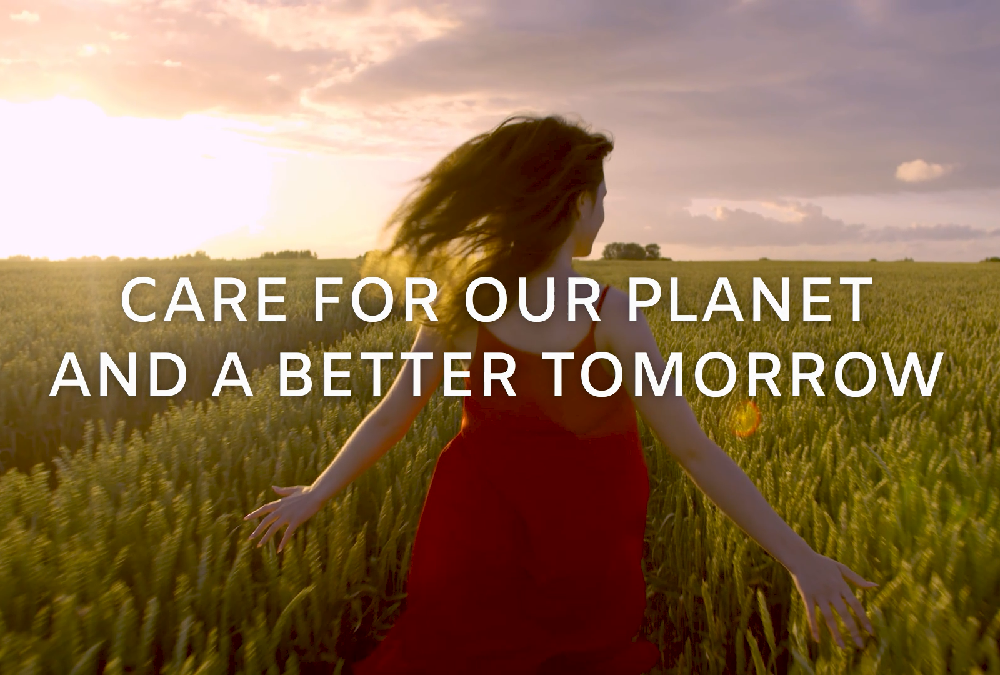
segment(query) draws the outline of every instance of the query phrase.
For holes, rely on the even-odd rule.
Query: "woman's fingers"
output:
[[[281,527],[287,524],[287,522],[282,522],[280,519],[271,525],[267,532],[258,544],[258,548],[268,542]]]
[[[249,538],[251,541],[257,537],[261,532],[279,518],[280,514],[276,513],[272,513],[262,520],[258,525]]]
[[[268,503],[260,507],[256,510],[249,514],[244,517],[244,520],[248,520],[253,518],[258,517],[275,509],[277,505],[280,500]]]
[[[829,602],[824,600],[819,603],[821,612],[822,612],[832,636],[841,648],[846,648],[838,626],[831,612]]]
[[[874,635],[874,630],[872,625],[859,600],[852,593],[848,592],[845,596],[847,601],[851,606],[854,611],[855,616],[862,622],[865,628],[870,634]]]
[[[859,648],[865,646],[859,631],[855,619],[848,610],[842,596],[834,599],[832,604],[850,633],[855,643]]]
[[[292,532],[297,528],[298,524],[292,525],[290,518],[294,519],[299,518],[294,515],[298,502],[294,499],[288,500],[287,497],[300,493],[305,486],[296,486],[286,487],[272,486],[273,490],[284,498],[267,504],[244,517],[244,521],[255,517],[266,516],[258,525],[248,539],[254,540],[260,533],[268,529],[256,546],[260,547],[272,538],[282,526],[289,525],[278,549],[280,551],[288,540]],[[286,506],[283,514],[279,508],[283,502]]]
[[[879,584],[867,580],[862,577],[842,563],[837,562],[837,564],[843,575],[850,581],[857,586],[870,588],[875,587]]]
[[[814,640],[819,641],[819,627],[815,607],[818,606],[835,642],[842,648],[847,648],[834,614],[839,614],[845,626],[859,648],[864,646],[861,627],[874,635],[874,629],[861,604],[844,581],[846,579],[857,586],[866,587],[873,587],[878,585],[866,580],[842,563],[826,558],[826,567],[818,576],[827,578],[809,578],[809,573],[804,573],[804,579],[796,578],[796,582],[807,608],[807,615],[810,630]],[[813,588],[821,591],[814,595]],[[835,563],[835,567],[829,566],[829,562]],[[839,577],[834,569],[839,572]]]
[[[818,624],[816,616],[816,604],[812,598],[805,598],[806,605],[807,609],[806,613],[811,633],[814,641],[819,642],[820,638],[819,633]]]
[[[292,534],[297,528],[291,524],[289,524],[278,546],[277,551],[281,552],[285,545],[290,539]]]

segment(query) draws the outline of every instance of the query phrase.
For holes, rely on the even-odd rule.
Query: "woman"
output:
[[[434,311],[439,320],[420,326],[412,351],[434,353],[420,371],[420,396],[414,396],[414,360],[405,364],[387,395],[360,425],[328,468],[311,485],[274,489],[283,497],[246,516],[264,518],[249,538],[265,543],[286,525],[279,552],[296,529],[396,443],[443,380],[445,351],[463,351],[471,356],[460,432],[443,449],[437,463],[414,537],[405,609],[373,654],[353,667],[358,675],[424,673],[644,673],[659,662],[658,648],[635,638],[645,609],[642,551],[649,483],[636,423],[636,409],[705,494],[790,571],[807,607],[812,635],[818,641],[817,604],[839,646],[845,646],[832,612],[839,613],[859,647],[862,637],[847,605],[870,633],[873,627],[847,584],[875,586],[840,563],[814,552],[770,507],[740,468],[702,431],[684,398],[670,393],[635,397],[634,369],[622,367],[623,386],[609,397],[588,394],[576,370],[589,353],[610,352],[623,364],[633,364],[636,351],[648,353],[656,374],[667,368],[643,314],[629,321],[627,294],[610,286],[594,293],[590,324],[568,321],[569,279],[597,285],[575,274],[571,258],[588,256],[604,218],[604,160],[613,148],[611,140],[561,118],[517,116],[461,145],[430,171],[388,222],[400,227],[387,253],[407,252],[410,274],[452,271]],[[529,314],[542,316],[551,283],[555,311],[540,326],[509,310],[486,329],[467,315],[464,290],[478,276],[498,279],[511,298],[524,276],[523,305]],[[510,355],[510,390],[495,378],[486,396],[484,357],[490,352]],[[474,293],[476,311],[489,316],[500,306],[500,295],[487,284]],[[574,355],[562,368],[562,395],[554,395],[555,362],[543,359],[543,352],[568,352]],[[615,379],[607,359],[589,373],[591,387],[604,391]],[[465,272],[456,272],[455,260],[467,261]]]

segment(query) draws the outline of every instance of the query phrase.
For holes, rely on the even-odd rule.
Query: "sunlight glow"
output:
[[[237,123],[219,118],[191,114],[177,121],[107,116],[100,107],[90,102],[59,96],[47,101],[18,104],[0,101],[0,257],[17,254],[56,259],[89,255],[166,256],[191,249],[204,240],[246,226],[254,228],[269,210],[276,152],[240,136]]]
[[[746,438],[752,435],[759,427],[761,420],[761,415],[758,407],[753,400],[747,400],[740,403],[732,413],[730,429],[733,434],[741,438]]]

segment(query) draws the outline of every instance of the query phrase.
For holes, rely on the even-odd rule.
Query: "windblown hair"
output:
[[[569,122],[561,116],[510,116],[490,131],[476,136],[447,155],[432,170],[416,179],[421,184],[407,196],[386,222],[385,230],[398,226],[390,247],[366,260],[364,275],[402,251],[403,276],[427,276],[436,282],[439,294],[433,305],[438,329],[448,340],[474,320],[465,309],[466,287],[477,277],[494,277],[506,288],[509,305],[517,298],[518,280],[547,264],[572,231],[577,216],[576,199],[586,192],[593,200],[604,177],[603,160],[613,149],[613,140],[601,133],[591,133],[585,125]],[[475,293],[475,308],[482,314],[492,314],[499,305],[499,296],[491,285],[481,285]]]

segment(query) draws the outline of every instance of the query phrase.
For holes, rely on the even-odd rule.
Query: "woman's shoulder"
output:
[[[475,322],[463,326],[454,333],[449,341],[449,350],[463,352],[474,352],[476,348],[480,325]]]
[[[600,320],[595,328],[594,341],[598,351],[614,352],[612,345],[630,342],[632,337],[641,331],[640,327],[646,322],[642,310],[637,311],[636,319],[632,320],[629,315],[629,296],[627,292],[609,284],[605,290],[602,304],[598,315]]]
[[[620,318],[627,315],[629,298],[626,292],[608,283],[603,290],[603,298],[599,314],[602,321],[606,321],[605,314],[610,318]]]

